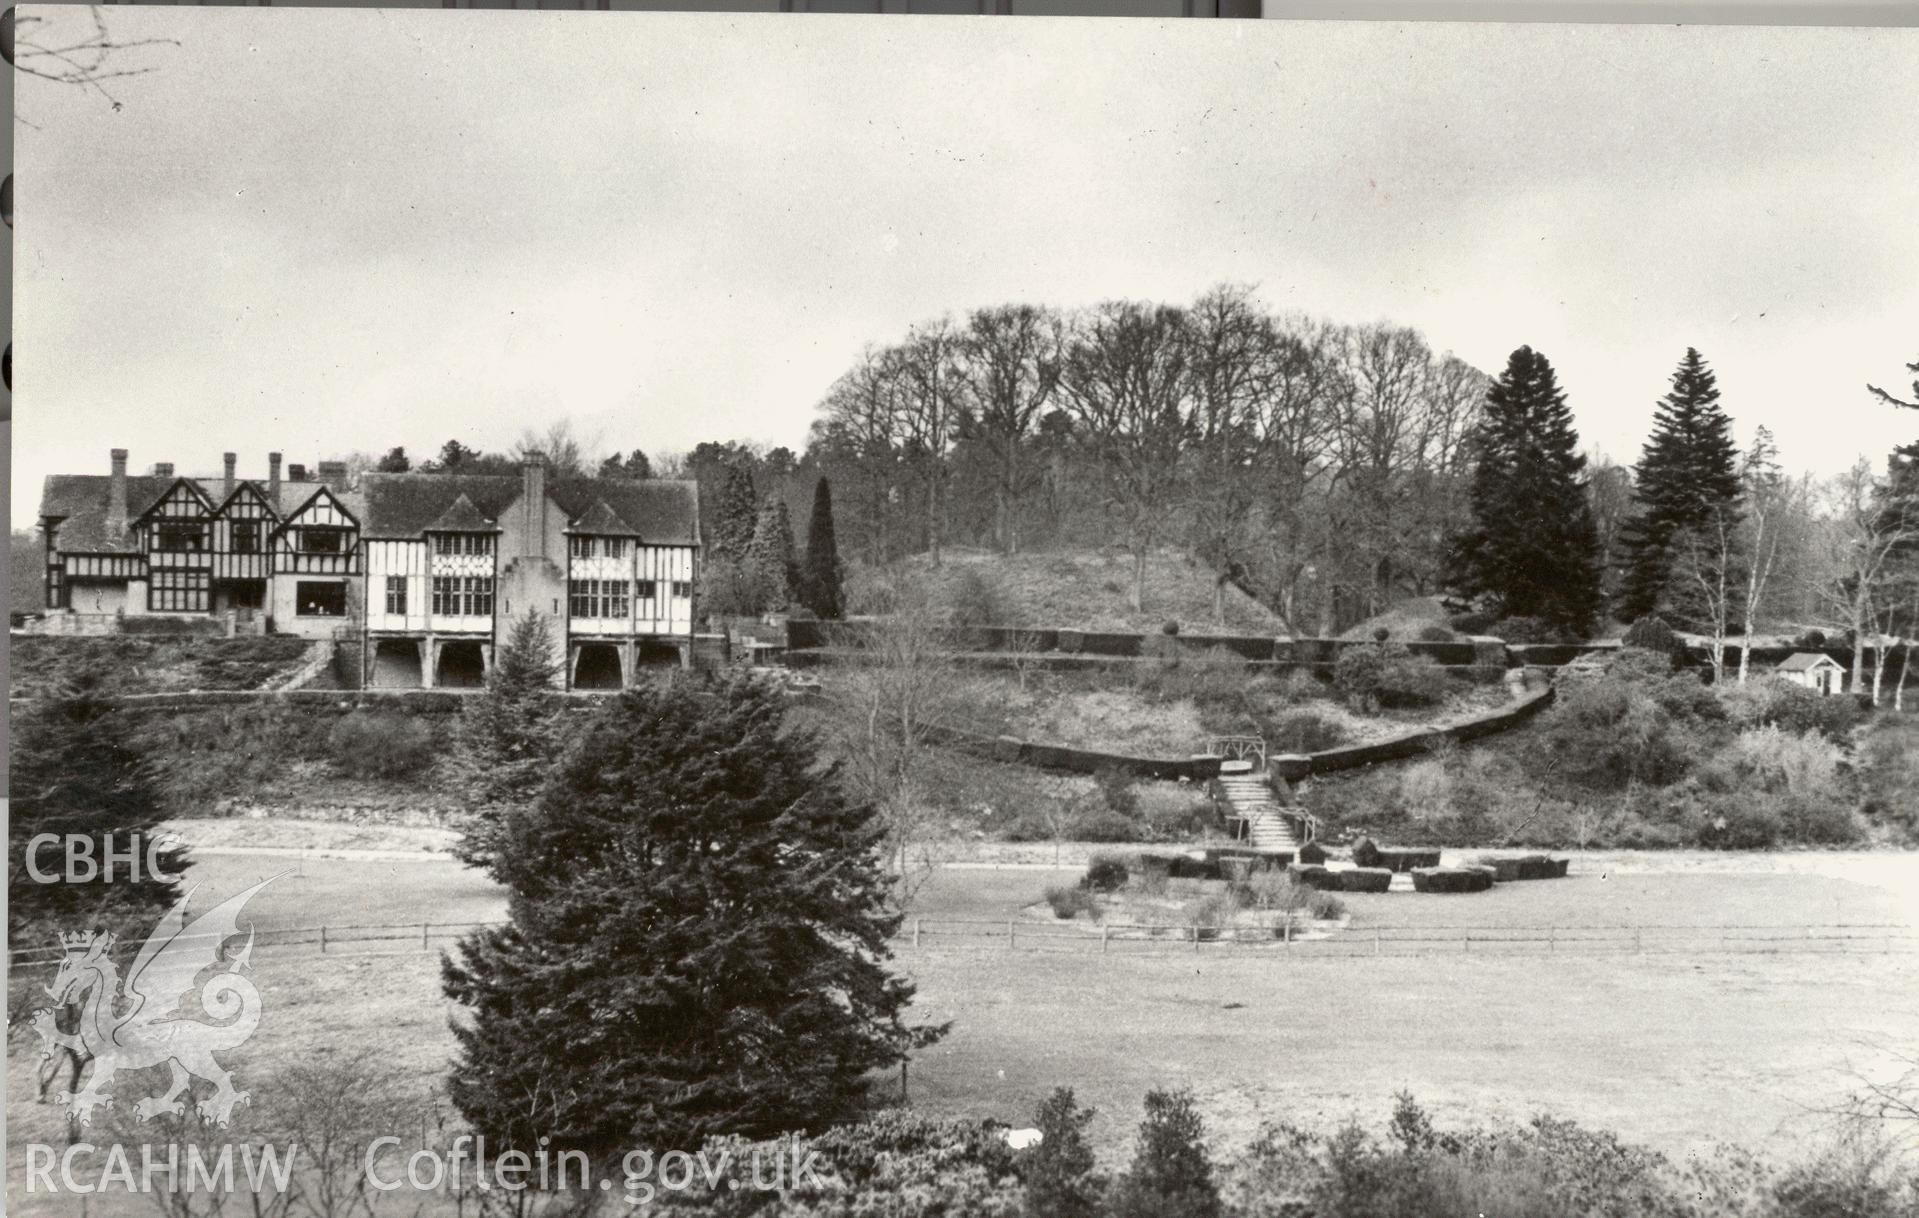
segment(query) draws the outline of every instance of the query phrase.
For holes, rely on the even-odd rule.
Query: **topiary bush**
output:
[[[1441,853],[1440,849],[1412,848],[1379,848],[1375,865],[1396,872],[1409,872],[1416,868],[1430,868],[1439,866]]]
[[[1322,865],[1326,863],[1329,857],[1328,851],[1315,840],[1302,846],[1297,853],[1297,862],[1306,865]]]
[[[1393,871],[1382,868],[1351,868],[1330,873],[1337,878],[1339,891],[1348,892],[1381,893],[1389,892]]]
[[[1675,661],[1684,653],[1684,644],[1671,627],[1656,615],[1648,615],[1633,622],[1624,634],[1622,641],[1626,647],[1640,649],[1664,655]]]
[[[1483,892],[1494,887],[1495,877],[1491,870],[1479,867],[1446,867],[1430,866],[1412,869],[1412,874],[1415,891],[1422,893],[1449,894]]]
[[[1416,637],[1418,641],[1432,643],[1447,643],[1457,641],[1458,636],[1453,630],[1444,625],[1434,623],[1422,627]]]
[[[1339,882],[1336,873],[1322,865],[1308,865],[1294,864],[1288,868],[1287,874],[1295,885],[1321,890],[1338,888]]]

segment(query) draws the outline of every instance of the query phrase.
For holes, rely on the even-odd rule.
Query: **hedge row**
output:
[[[1496,880],[1492,869],[1480,867],[1434,867],[1415,868],[1412,872],[1415,891],[1422,893],[1470,893],[1486,891],[1492,888]]]
[[[1516,857],[1481,857],[1473,860],[1473,865],[1492,869],[1498,882],[1562,878],[1568,874],[1569,859],[1553,859],[1543,855],[1528,855]]]
[[[1367,838],[1361,838],[1353,847],[1352,856],[1355,863],[1364,868],[1384,868],[1391,872],[1407,872],[1417,868],[1433,868],[1439,866],[1441,852],[1437,849],[1409,848],[1382,848]]]

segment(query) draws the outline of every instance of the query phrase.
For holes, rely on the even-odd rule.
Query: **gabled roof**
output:
[[[461,492],[442,514],[425,528],[430,532],[469,532],[498,531],[498,527],[493,519],[483,515],[467,494]]]
[[[132,513],[129,504],[130,514],[134,523],[141,522],[158,510],[171,495],[176,488],[184,487],[194,499],[198,501],[204,513],[211,516],[215,509],[213,499],[191,479],[184,477],[176,477],[169,482],[165,490],[158,496],[143,510],[136,514]]]
[[[360,492],[366,509],[359,517],[366,537],[415,539],[433,528],[453,528],[437,523],[464,497],[491,528],[520,498],[524,481],[520,475],[477,475],[434,473],[374,473],[363,475]],[[567,520],[583,522],[575,531],[598,531],[583,527],[587,516],[602,505],[621,527],[616,531],[659,545],[695,545],[698,541],[697,484],[691,481],[554,478],[547,481],[547,497],[561,509]]]
[[[603,499],[597,499],[584,515],[568,526],[567,532],[582,534],[640,536],[640,531],[627,524]]]
[[[1823,665],[1843,670],[1843,666],[1824,653],[1806,652],[1798,652],[1793,654],[1779,664],[1776,671],[1785,672],[1802,672],[1814,670]]]
[[[268,485],[250,480],[240,480],[231,493],[216,506],[216,514],[224,513],[232,504],[244,495],[250,495],[263,503],[271,514],[277,518],[280,514],[279,508],[268,494]]]
[[[58,543],[60,550],[72,553],[130,553],[138,550],[129,530],[114,538],[107,535],[106,522],[111,476],[104,474],[56,474],[45,477],[40,516],[59,520]],[[180,481],[188,481],[207,502],[214,503],[222,480],[129,474],[126,478],[128,524],[140,519]],[[268,485],[256,481],[249,483],[282,519],[292,510],[306,503],[321,484],[312,481],[282,482],[277,497],[269,494]]]
[[[285,514],[280,524],[272,531],[276,536],[292,525],[314,505],[324,499],[329,500],[350,519],[356,528],[360,525],[364,511],[364,504],[360,502],[361,496],[337,492],[325,485],[318,485],[295,507]]]

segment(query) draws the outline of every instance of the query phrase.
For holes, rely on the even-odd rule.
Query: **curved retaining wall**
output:
[[[993,737],[949,727],[928,728],[925,736],[929,741],[995,760],[1061,772],[1091,774],[1114,769],[1134,777],[1202,782],[1218,775],[1222,758],[1209,755],[1169,758],[1138,757],[1075,748],[1064,745],[1025,741],[1011,736]]]
[[[1269,771],[1290,783],[1315,775],[1336,772],[1425,754],[1442,738],[1462,742],[1485,737],[1518,725],[1543,710],[1555,697],[1551,685],[1524,694],[1510,706],[1433,728],[1417,730],[1376,742],[1308,754],[1279,755],[1269,761]]]

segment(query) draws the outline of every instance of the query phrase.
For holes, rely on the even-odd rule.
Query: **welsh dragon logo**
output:
[[[247,1042],[260,1022],[261,1000],[254,983],[240,973],[251,970],[252,930],[249,925],[244,946],[229,958],[225,944],[239,934],[238,920],[245,903],[277,875],[227,899],[188,923],[186,911],[194,890],[187,891],[153,928],[133,960],[124,981],[111,952],[115,937],[105,932],[62,935],[65,954],[51,984],[44,988],[57,1006],[36,1011],[31,1024],[43,1041],[42,1058],[64,1047],[92,1068],[79,1092],[61,1091],[59,1098],[68,1115],[83,1125],[91,1124],[96,1107],[111,1107],[114,1099],[102,1089],[119,1071],[171,1065],[171,1083],[164,1095],[143,1097],[132,1109],[143,1122],[161,1114],[182,1115],[193,1077],[213,1083],[215,1092],[195,1106],[200,1117],[226,1127],[235,1106],[248,1103],[248,1093],[234,1088],[231,1074],[212,1056]],[[81,1016],[75,1034],[59,1031],[56,1008],[77,1004]],[[197,995],[199,1011],[184,1009]]]

